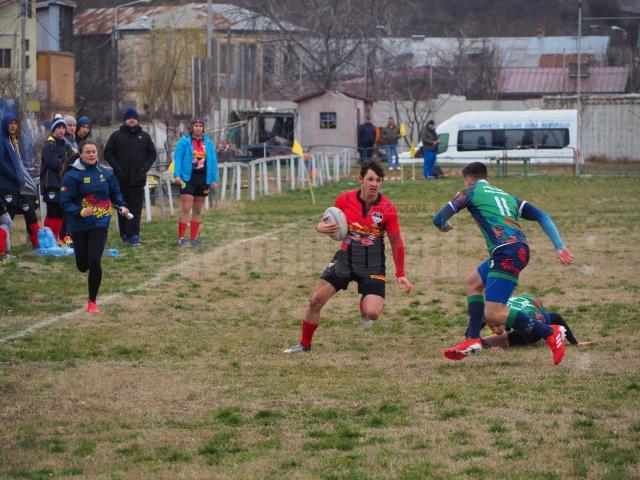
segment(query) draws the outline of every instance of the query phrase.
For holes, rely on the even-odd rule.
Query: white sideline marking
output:
[[[121,297],[131,293],[146,289],[159,283],[170,274],[182,271],[185,267],[189,267],[192,264],[200,265],[202,262],[202,256],[197,256],[180,263],[179,263],[160,271],[157,275],[135,287],[100,298],[100,306],[109,304]],[[22,330],[17,332],[0,338],[0,343],[23,338],[57,322],[74,317],[87,312],[84,307],[61,315],[45,319]],[[214,255],[220,250],[242,244],[248,242],[262,239],[271,236],[276,232],[270,231],[257,236],[238,240],[207,252],[204,256]]]

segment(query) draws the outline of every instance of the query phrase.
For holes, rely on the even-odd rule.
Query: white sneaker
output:
[[[310,351],[310,349],[301,344],[297,344],[284,350],[283,353],[287,354],[300,353],[305,353]]]
[[[361,319],[362,326],[364,329],[368,329],[372,327],[374,323],[374,320],[372,320],[363,315],[362,314]]]

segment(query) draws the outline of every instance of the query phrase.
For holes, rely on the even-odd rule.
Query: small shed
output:
[[[364,97],[337,90],[325,90],[303,96],[294,100],[298,105],[298,118],[299,126],[296,130],[296,137],[299,131],[300,142],[305,149],[340,152],[346,148],[357,148],[357,128],[371,112],[372,106],[372,101]]]

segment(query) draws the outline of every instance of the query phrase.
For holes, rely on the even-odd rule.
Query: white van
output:
[[[493,161],[503,158],[527,158],[532,163],[551,163],[570,164],[574,162],[576,146],[577,118],[577,110],[530,110],[526,111],[471,111],[457,114],[442,123],[436,128],[440,141],[437,159],[439,163],[465,164],[472,161]],[[420,159],[410,159],[409,153],[403,153],[400,159],[403,163],[419,162]]]

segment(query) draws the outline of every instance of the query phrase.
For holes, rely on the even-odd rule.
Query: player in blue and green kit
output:
[[[468,304],[468,322],[467,339],[443,352],[448,359],[458,360],[468,355],[478,353],[482,348],[480,333],[485,321],[495,332],[506,328],[536,335],[544,339],[553,352],[554,365],[559,364],[564,354],[564,342],[559,325],[547,325],[523,311],[510,308],[506,303],[517,286],[519,274],[529,263],[529,249],[526,238],[519,224],[519,218],[537,221],[552,242],[562,264],[567,266],[573,259],[573,254],[563,243],[555,226],[549,215],[525,201],[519,199],[490,184],[487,180],[487,168],[482,162],[474,162],[467,165],[463,170],[466,187],[436,214],[433,220],[434,225],[444,232],[451,230],[448,219],[466,207],[484,234],[490,257],[465,279]],[[480,272],[484,270],[486,274],[484,279]]]
[[[524,312],[540,321],[549,325],[559,325],[563,330],[566,336],[566,340],[573,345],[577,347],[590,345],[592,342],[579,342],[574,335],[569,326],[560,314],[548,311],[543,305],[541,299],[528,295],[523,295],[515,297],[511,297],[506,304],[509,308]],[[533,334],[525,333],[512,330],[501,334],[482,338],[483,348],[500,347],[508,347],[532,345],[543,339]]]

